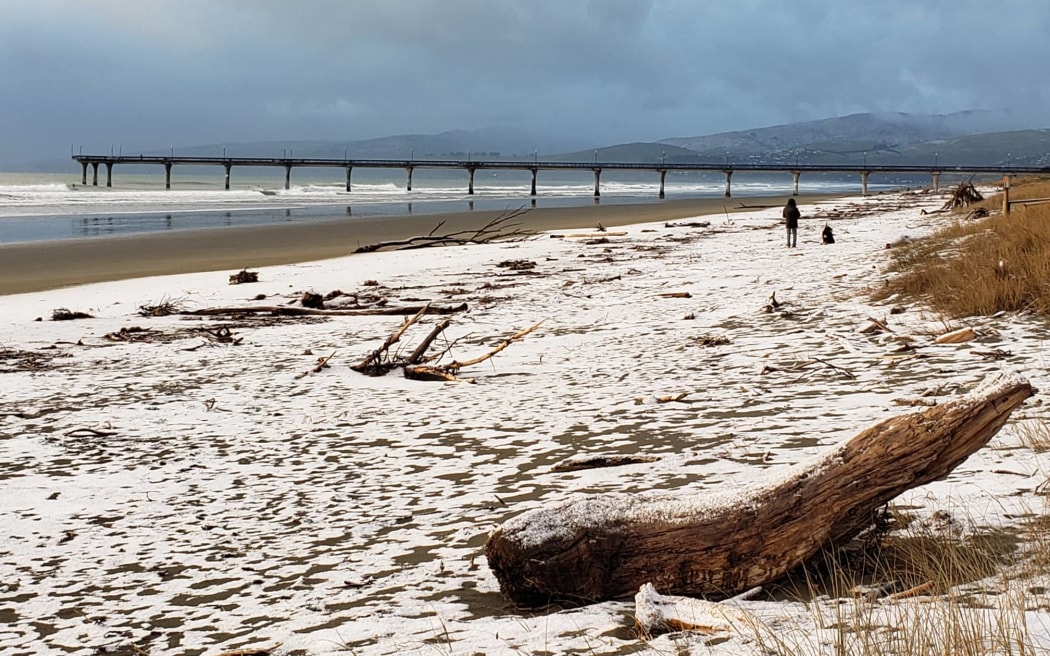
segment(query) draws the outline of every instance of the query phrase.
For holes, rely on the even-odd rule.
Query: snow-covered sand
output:
[[[740,636],[708,645],[706,636],[664,636],[647,643],[634,636],[631,600],[549,612],[520,612],[505,603],[483,557],[483,543],[493,527],[522,511],[577,494],[679,489],[683,495],[741,490],[828,448],[925,394],[930,401],[965,393],[991,372],[1014,369],[1044,391],[1048,382],[1045,320],[1011,315],[948,323],[919,306],[896,301],[873,306],[863,289],[881,282],[891,240],[930,233],[944,215],[920,216],[945,201],[934,194],[887,194],[805,206],[798,249],[785,249],[779,208],[707,218],[709,228],[638,225],[605,239],[542,236],[525,242],[373,254],[259,269],[260,283],[228,285],[229,271],[140,279],[4,297],[0,333],[0,519],[0,653],[89,655],[108,648],[154,654],[214,654],[243,647],[274,647],[274,653],[430,654],[435,653],[743,653],[758,647]],[[483,354],[511,334],[543,320],[540,328],[492,358],[461,372],[474,383],[412,382],[396,371],[370,378],[349,369],[397,329],[403,317],[209,318],[139,316],[139,306],[175,302],[189,308],[296,303],[303,291],[338,290],[402,305],[468,303],[434,346],[461,360]],[[1048,420],[1042,393],[1028,402],[995,440],[944,480],[899,498],[917,513],[950,512],[962,525],[1013,526],[1024,514],[1042,514],[1049,457],[1021,445],[1024,423]],[[806,632],[813,619],[799,603],[740,602],[764,621]],[[656,462],[559,473],[550,468],[567,458],[614,454],[658,455]],[[964,325],[973,326],[980,338],[960,344],[934,344],[934,335]],[[831,220],[838,243],[820,246],[821,217],[844,207],[858,216]],[[443,317],[428,315],[400,340],[408,352]],[[1045,610],[1029,613],[1034,643],[1048,647]],[[226,325],[237,343],[216,343],[203,331]],[[90,313],[91,319],[50,321],[56,308]],[[869,316],[887,322],[894,332],[859,332]],[[916,349],[898,353],[902,333],[918,338]],[[531,270],[499,265],[511,259],[535,262]],[[724,337],[729,343],[704,347],[701,337]],[[319,357],[331,357],[328,367],[312,373]],[[774,291],[779,308],[764,308]]]

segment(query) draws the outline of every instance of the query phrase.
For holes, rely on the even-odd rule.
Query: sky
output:
[[[948,113],[972,109],[1007,110],[1030,121],[1028,127],[1050,127],[1050,87],[1042,83],[1050,53],[1050,5],[1043,0],[881,0],[877,3],[836,0],[736,0],[729,2],[679,0],[0,0],[0,162],[62,158],[74,147],[86,153],[256,141],[363,139],[391,135],[503,127],[601,145],[710,134],[866,112]]]

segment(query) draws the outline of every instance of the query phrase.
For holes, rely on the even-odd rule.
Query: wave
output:
[[[40,193],[44,194],[65,193],[72,192],[79,188],[75,184],[53,183],[47,184],[4,185],[0,185],[0,195],[11,196]]]
[[[317,184],[293,185],[289,190],[279,189],[272,190],[275,194],[287,196],[304,195],[312,196],[321,195],[344,196],[349,194],[366,193],[375,193],[402,194],[407,193],[406,189],[393,183],[369,184],[352,182],[351,187],[352,191],[346,192],[345,183],[328,185]]]
[[[480,176],[475,179],[474,196],[468,194],[469,178],[417,179],[409,193],[405,178],[395,174],[385,178],[364,176],[360,182],[351,180],[351,191],[347,192],[344,180],[306,179],[286,190],[280,180],[237,179],[228,191],[212,177],[173,180],[171,189],[163,189],[163,176],[133,176],[118,179],[112,188],[24,177],[0,183],[0,217],[110,215],[136,213],[169,213],[310,208],[365,206],[368,213],[404,211],[404,203],[426,203],[438,208],[468,201],[516,203],[531,197],[531,178]],[[571,205],[594,196],[594,179],[590,174],[572,176],[541,172],[537,179],[537,197],[542,201]],[[658,177],[624,180],[610,174],[600,181],[600,196],[631,202],[657,199],[660,187]],[[666,180],[665,189],[667,198],[708,197],[721,196],[725,190],[725,179],[718,176],[696,179],[675,176]],[[783,179],[743,177],[732,180],[733,196],[777,195],[791,192],[791,177],[784,175]],[[836,181],[801,178],[800,189],[806,193],[847,193],[859,188],[859,181]],[[868,188],[881,188],[876,183]]]

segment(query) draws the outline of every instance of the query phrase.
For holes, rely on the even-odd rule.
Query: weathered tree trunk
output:
[[[519,605],[542,605],[554,600],[586,603],[628,596],[648,582],[670,594],[727,595],[776,580],[826,547],[848,539],[869,526],[874,511],[904,491],[944,477],[988,441],[1001,428],[1012,411],[1034,392],[1030,384],[1017,376],[995,376],[968,395],[916,413],[891,418],[864,430],[817,460],[793,468],[781,478],[742,494],[720,494],[707,491],[688,499],[674,493],[596,495],[570,501],[553,508],[533,510],[503,523],[487,540],[485,553],[505,595]]]
[[[465,311],[469,308],[465,302],[455,306],[437,306],[429,304],[422,306],[396,306],[372,307],[350,310],[335,310],[285,306],[266,306],[220,307],[181,311],[176,314],[191,316],[209,316],[263,314],[269,314],[275,316],[394,316],[411,315],[423,312],[427,314],[450,314]]]

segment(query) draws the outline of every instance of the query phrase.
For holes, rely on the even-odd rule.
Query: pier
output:
[[[88,185],[88,168],[92,168],[91,185],[99,186],[99,167],[105,167],[105,186],[113,187],[113,169],[118,165],[156,165],[165,168],[165,189],[171,189],[171,171],[176,166],[221,166],[225,173],[225,188],[229,189],[233,167],[261,167],[284,168],[284,189],[290,189],[293,168],[345,168],[345,190],[350,193],[352,172],[356,168],[372,168],[401,169],[405,171],[407,190],[412,191],[413,172],[417,169],[460,169],[466,172],[467,195],[474,195],[475,173],[480,170],[518,170],[531,172],[531,196],[537,196],[537,180],[540,171],[592,171],[594,179],[594,197],[599,198],[602,171],[651,171],[659,180],[659,198],[665,198],[665,183],[668,172],[721,172],[725,177],[725,197],[732,196],[731,180],[734,172],[775,173],[791,174],[793,182],[793,195],[799,195],[799,181],[803,173],[821,173],[854,174],[860,176],[862,194],[866,195],[870,174],[929,174],[933,189],[939,189],[941,174],[1014,176],[1020,174],[1050,174],[1050,167],[1008,166],[868,165],[845,164],[841,165],[729,163],[643,163],[609,162],[583,162],[488,160],[351,159],[216,157],[124,155],[88,155],[78,154],[71,157],[82,165],[82,184]]]

